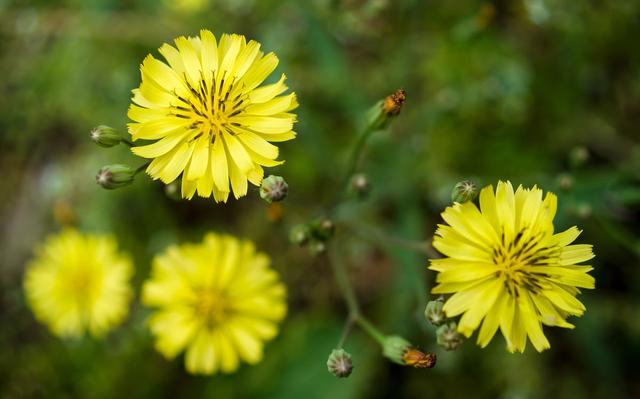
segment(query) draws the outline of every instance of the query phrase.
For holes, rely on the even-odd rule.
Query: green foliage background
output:
[[[640,50],[640,1],[577,0],[451,1],[432,0],[180,0],[0,0],[0,235],[0,398],[206,398],[210,397],[321,398],[452,398],[473,397],[531,398],[640,397],[640,261]],[[149,312],[134,302],[128,322],[102,341],[61,342],[34,320],[25,303],[20,284],[26,262],[41,238],[70,222],[85,231],[114,233],[136,262],[135,287],[147,276],[151,257],[171,243],[198,239],[209,229],[253,239],[272,259],[289,288],[290,313],[278,338],[268,345],[264,362],[229,376],[193,377],[184,372],[181,358],[169,363],[154,351],[143,321]],[[270,171],[287,177],[291,190],[281,222],[272,222],[257,194],[223,205],[200,199],[185,203],[169,199],[160,185],[141,175],[132,187],[107,193],[94,183],[95,172],[105,163],[141,164],[124,146],[103,151],[89,141],[88,131],[100,123],[124,129],[131,90],[139,84],[138,66],[144,56],[180,34],[195,35],[202,28],[244,34],[280,56],[280,67],[300,99],[298,139],[280,146],[286,164]],[[597,289],[580,295],[588,310],[583,318],[573,320],[576,330],[546,329],[553,348],[539,355],[529,347],[524,355],[509,355],[500,336],[484,351],[470,341],[456,352],[444,352],[435,345],[434,330],[420,317],[434,275],[425,271],[427,259],[346,227],[359,223],[398,237],[429,241],[455,182],[470,177],[485,185],[506,178],[517,184],[537,184],[559,194],[558,230],[577,225],[585,230],[579,241],[594,244]],[[389,131],[372,136],[362,166],[374,187],[368,200],[340,205],[339,231],[354,283],[367,315],[385,332],[399,333],[438,355],[438,365],[429,371],[404,368],[383,360],[375,343],[357,330],[345,346],[354,355],[355,369],[350,379],[338,380],[326,372],[326,358],[338,339],[346,312],[325,257],[316,258],[286,242],[289,226],[323,214],[340,182],[349,149],[368,106],[400,87],[407,89],[408,103]]]

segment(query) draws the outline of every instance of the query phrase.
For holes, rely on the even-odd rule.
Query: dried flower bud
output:
[[[438,326],[442,324],[446,320],[446,316],[443,310],[443,299],[436,299],[438,300],[429,301],[425,309],[424,314],[426,319],[433,325]]]
[[[370,189],[370,184],[368,179],[366,175],[361,173],[359,173],[352,176],[350,183],[350,190],[357,198],[362,199],[366,198],[369,193]]]
[[[106,189],[114,189],[129,185],[133,182],[135,174],[134,170],[128,166],[123,164],[106,165],[100,169],[96,176],[96,183]]]
[[[260,195],[262,199],[269,203],[281,201],[287,197],[288,191],[288,186],[284,178],[280,176],[271,175],[264,179],[263,178],[262,184],[260,190]]]
[[[406,100],[406,92],[402,89],[398,89],[392,94],[386,97],[383,102],[382,108],[384,113],[389,116],[397,116],[400,112],[402,107]]]
[[[425,353],[413,346],[406,340],[402,337],[393,335],[386,338],[383,344],[383,355],[393,362],[397,364],[409,366],[417,368],[430,368],[434,366],[436,361],[436,357],[435,354],[429,353]]]
[[[315,220],[311,224],[311,230],[313,235],[317,240],[322,241],[326,241],[330,239],[333,235],[335,231],[335,225],[330,219],[326,218],[320,218]]]
[[[114,129],[108,126],[101,125],[91,130],[90,135],[91,139],[98,145],[102,147],[109,148],[118,145],[122,140],[122,136]]]
[[[457,331],[457,324],[454,322],[450,322],[439,327],[436,331],[437,343],[443,347],[447,350],[454,350],[461,346],[464,341],[464,336]]]
[[[310,230],[308,226],[303,224],[297,224],[299,225],[294,225],[291,229],[289,233],[289,238],[290,242],[299,246],[303,246],[303,245],[307,244],[310,238]]]
[[[463,202],[471,201],[476,198],[477,193],[477,189],[476,184],[469,180],[465,180],[457,183],[454,187],[451,194],[451,198],[452,202],[465,203]]]
[[[335,376],[339,378],[345,378],[349,376],[353,370],[353,366],[351,356],[349,353],[342,349],[334,349],[331,353],[327,361],[327,367],[329,372]]]

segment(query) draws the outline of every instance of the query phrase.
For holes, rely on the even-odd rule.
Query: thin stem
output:
[[[130,147],[134,147],[134,144],[130,141],[124,138],[121,138],[121,142],[122,142],[128,146]]]
[[[337,349],[341,349],[349,336],[355,321],[353,315],[349,314],[345,321],[345,324],[340,338],[336,347]]]
[[[147,162],[143,164],[134,171],[134,176],[145,169],[149,166],[151,162]]]
[[[385,335],[378,330],[373,324],[361,315],[356,319],[357,324],[381,345],[385,345],[384,344],[386,338]]]
[[[359,223],[345,221],[344,225],[358,235],[376,244],[383,246],[395,246],[433,258],[439,257],[439,255],[427,242],[423,241],[410,240],[399,237],[389,235],[385,233],[380,229]]]
[[[376,129],[369,125],[360,135],[354,146],[350,155],[348,167],[343,182],[343,187],[347,186],[349,179],[356,171],[359,164],[362,153],[365,147],[366,142],[370,136]]]
[[[334,244],[330,246],[330,263],[333,269],[335,277],[346,303],[350,314],[354,319],[358,319],[360,308],[356,296],[346,271],[344,263],[337,249],[335,241]]]

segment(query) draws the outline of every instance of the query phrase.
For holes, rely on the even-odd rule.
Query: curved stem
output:
[[[379,331],[372,323],[362,316],[360,315],[356,321],[359,326],[373,338],[382,346],[384,343],[386,338],[384,334]]]
[[[134,172],[134,176],[136,175],[145,169],[149,166],[151,162],[146,162],[137,168]]]

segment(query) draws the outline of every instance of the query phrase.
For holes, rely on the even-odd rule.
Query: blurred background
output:
[[[614,398],[640,397],[640,220],[640,1],[564,0],[429,1],[425,0],[0,0],[0,254],[0,398],[197,398],[220,397],[308,398]],[[264,362],[228,376],[196,377],[185,374],[182,357],[168,363],[155,350],[143,323],[149,312],[134,301],[127,322],[102,340],[60,341],[35,321],[24,300],[20,281],[35,244],[67,224],[89,232],[112,232],[136,262],[135,289],[148,275],[150,258],[171,243],[200,240],[204,231],[215,230],[251,239],[269,255],[288,286],[290,312],[277,339],[267,345]],[[124,130],[131,89],[139,85],[139,65],[144,56],[179,35],[196,35],[201,28],[247,35],[278,55],[290,86],[300,96],[298,139],[280,146],[284,165],[269,171],[287,178],[291,194],[281,207],[269,207],[253,192],[241,200],[217,205],[211,200],[175,201],[166,195],[163,187],[140,174],[131,187],[107,192],[95,184],[94,175],[104,163],[143,164],[123,146],[102,150],[89,141],[89,129],[102,123]],[[577,225],[585,230],[578,242],[594,244],[597,289],[580,295],[588,310],[572,330],[546,329],[552,348],[540,355],[529,347],[524,355],[508,355],[500,335],[483,351],[471,340],[456,351],[446,353],[435,344],[434,330],[421,316],[435,274],[426,271],[427,257],[392,245],[375,231],[416,241],[430,241],[455,182],[468,177],[483,185],[509,178],[514,184],[538,185],[559,195],[558,230]],[[349,150],[369,106],[398,88],[407,90],[407,102],[388,132],[376,133],[370,140],[361,166],[372,186],[368,199],[343,203],[337,211],[344,256],[366,314],[386,333],[398,333],[438,355],[438,365],[429,371],[396,366],[383,359],[376,343],[357,330],[345,345],[356,365],[352,377],[340,381],[326,371],[326,358],[338,340],[346,312],[325,257],[315,257],[287,242],[289,227],[324,214],[343,176]]]

